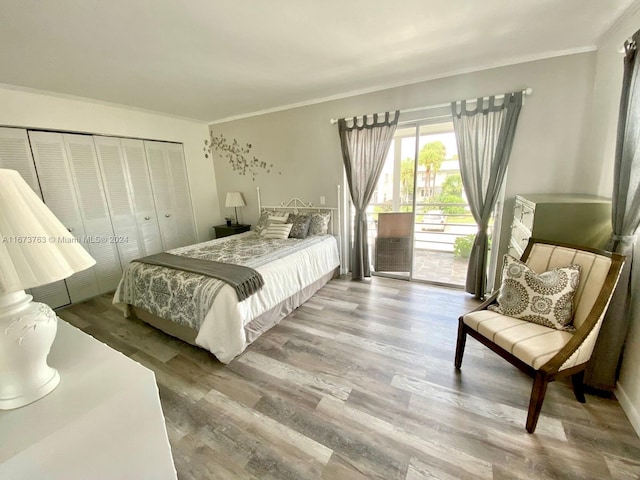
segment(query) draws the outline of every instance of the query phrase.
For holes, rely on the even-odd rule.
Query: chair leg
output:
[[[548,383],[547,375],[541,372],[537,372],[534,381],[530,401],[526,425],[526,429],[528,433],[533,433],[535,430],[545,395]]]
[[[584,386],[583,379],[584,381],[585,370],[584,370],[571,376],[572,383],[574,391],[575,396],[578,402],[583,403],[587,403],[584,394]]]
[[[455,361],[454,364],[456,369],[460,369],[461,367],[464,352],[466,341],[466,334],[464,321],[461,319],[459,319],[459,324],[457,342],[455,357]]]

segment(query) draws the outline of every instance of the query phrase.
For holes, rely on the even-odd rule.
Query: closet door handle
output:
[[[68,228],[68,230],[70,233],[73,232],[73,228]]]
[[[165,214],[165,217],[168,218],[172,215],[169,214]]]
[[[150,216],[145,216],[144,219],[146,220],[150,220]]]

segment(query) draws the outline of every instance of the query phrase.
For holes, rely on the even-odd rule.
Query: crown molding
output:
[[[226,117],[208,122],[209,126],[226,123],[253,117],[309,106],[342,99],[386,90],[454,76],[461,75],[508,66],[565,56],[590,52],[597,50],[596,44],[574,48],[516,57],[501,62],[489,63],[483,65],[426,76],[400,82],[393,82],[333,95],[261,110]]]

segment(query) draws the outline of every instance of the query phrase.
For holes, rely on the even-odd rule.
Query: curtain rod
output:
[[[421,107],[417,107],[406,109],[400,110],[400,113],[409,113],[418,111],[427,110],[446,107],[451,105],[452,102],[444,103]],[[523,96],[527,96],[533,94],[533,89],[529,87],[522,90]],[[338,119],[333,118],[329,120],[331,124],[336,124],[338,121]],[[477,98],[464,100],[467,102],[472,102],[477,101]],[[504,98],[504,94],[494,96],[498,99]],[[360,119],[367,115],[360,115],[355,118]],[[346,118],[352,118],[354,117],[343,117]]]

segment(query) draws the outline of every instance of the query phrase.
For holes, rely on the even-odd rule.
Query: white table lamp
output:
[[[238,225],[237,207],[241,207],[246,206],[246,204],[241,193],[242,192],[228,192],[226,198],[225,207],[233,207],[235,210],[235,216],[236,220],[235,224]]]
[[[44,304],[31,301],[32,297],[23,290],[63,279],[94,265],[95,261],[67,230],[15,170],[0,169],[0,410],[14,409],[31,403],[50,393],[61,381],[58,372],[47,365],[47,358],[57,330],[57,317],[51,308]]]

